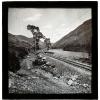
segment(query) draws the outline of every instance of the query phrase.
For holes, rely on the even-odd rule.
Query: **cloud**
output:
[[[49,24],[49,25],[44,26],[45,29],[51,29],[52,27],[53,26]]]
[[[61,26],[66,26],[66,24],[62,24]]]
[[[42,15],[43,14],[36,14],[36,15],[29,17],[25,18],[24,21],[33,21],[31,22],[39,20]]]

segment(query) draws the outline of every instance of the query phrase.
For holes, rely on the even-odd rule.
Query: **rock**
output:
[[[9,79],[9,88],[13,86],[11,85],[14,85],[14,83],[12,79]]]
[[[78,75],[75,75],[71,76],[72,81],[73,80],[76,80],[78,77]]]
[[[52,77],[57,80],[59,79],[57,77]]]
[[[70,79],[68,82],[68,85],[72,85],[73,84],[73,80]]]
[[[88,87],[88,84],[83,84],[84,87]]]

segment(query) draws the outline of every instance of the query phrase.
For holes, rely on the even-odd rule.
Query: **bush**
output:
[[[14,52],[10,53],[9,51],[8,54],[8,67],[10,71],[15,72],[19,70],[20,68],[20,64],[19,59]]]
[[[20,63],[21,60],[25,58],[24,57],[28,54],[28,52],[25,48],[19,47],[12,46],[14,47],[10,47],[8,51],[8,66],[10,71],[15,72],[16,72],[21,68]]]

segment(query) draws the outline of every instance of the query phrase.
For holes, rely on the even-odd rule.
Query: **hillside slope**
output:
[[[54,64],[56,68],[56,72],[54,76],[50,70],[51,69],[45,70],[47,69],[42,69],[41,66],[32,66],[32,62],[35,55],[33,54],[29,55],[31,56],[25,58],[23,61],[22,67],[21,68],[17,73],[13,73],[9,71],[9,93],[15,93],[20,94],[18,93],[23,93],[27,94],[28,93],[32,94],[36,93],[43,94],[54,94],[75,93],[91,93],[91,74],[90,72],[86,72],[83,70],[79,70],[75,69],[71,66],[68,64],[53,58],[46,56],[48,62],[49,60],[50,64]],[[70,82],[73,77],[76,77],[75,82],[74,80],[72,85],[71,86]],[[31,69],[30,70],[26,68],[28,64]],[[58,78],[57,77],[58,75],[62,76]],[[40,55],[44,56],[46,55],[42,54]],[[76,84],[77,83],[79,84]]]
[[[8,54],[9,64],[9,68],[12,70],[14,68],[13,72],[14,71],[15,71],[17,67],[19,69],[20,66],[19,65],[20,60],[24,58],[28,53],[31,49],[33,44],[32,45],[33,41],[33,38],[29,38],[21,35],[15,35],[8,33]],[[41,40],[40,42],[40,48],[45,48],[45,46],[43,42]]]
[[[9,33],[8,34],[8,60],[9,64],[8,67],[9,65],[9,70],[13,71],[14,72],[15,72],[20,69],[20,60],[24,58],[28,53],[28,47],[29,49],[32,45],[26,41],[23,41],[14,35],[13,35]]]
[[[91,45],[92,31],[92,26],[91,28],[92,24],[91,26],[92,22],[91,24],[91,19],[84,22],[84,23],[71,32],[58,41],[53,45],[53,48],[60,48],[67,51],[78,51],[81,52],[79,51],[86,52],[91,52]]]
[[[42,53],[41,54],[44,58],[45,56],[48,63],[49,61],[51,65],[55,65],[55,73],[52,74],[52,69],[51,71],[48,67],[48,70],[43,70],[41,67],[41,65],[35,66],[33,64],[34,59],[35,61],[36,55],[33,53],[28,53],[27,49],[32,45],[26,40],[28,39],[20,36],[15,37],[17,36],[10,34],[8,34],[8,44],[9,48],[8,50],[9,70],[11,70],[7,72],[9,72],[9,93],[25,94],[29,93],[30,94],[38,94],[36,93],[43,94],[54,94],[77,93],[91,93],[91,74],[92,73],[88,74],[82,70],[83,73],[82,73],[77,70],[76,70],[68,64],[53,58],[47,56]],[[70,83],[71,79],[75,76],[77,76],[77,78],[73,84],[71,85]],[[62,77],[57,77],[60,76]],[[80,85],[77,85],[78,84]]]

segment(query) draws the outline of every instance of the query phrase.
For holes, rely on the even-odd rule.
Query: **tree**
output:
[[[51,45],[50,38],[46,38],[44,42],[45,42],[47,49],[48,51],[51,47]]]
[[[34,51],[39,50],[39,40],[42,38],[46,39],[45,38],[45,37],[40,31],[39,27],[37,27],[33,25],[27,25],[27,29],[31,31],[33,35],[33,44],[34,48],[33,46],[34,50]]]

